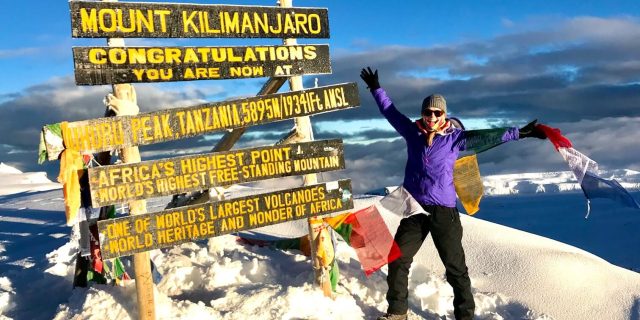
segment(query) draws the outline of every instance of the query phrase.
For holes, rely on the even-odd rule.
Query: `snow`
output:
[[[41,191],[61,188],[61,185],[53,182],[48,179],[45,172],[22,173],[21,171],[17,169],[0,162],[0,185],[2,186],[0,189],[0,195],[13,194],[21,192],[26,192]]]
[[[511,194],[507,196],[487,197],[481,204],[481,211],[475,216],[461,215],[464,232],[463,240],[473,288],[477,319],[638,319],[640,315],[640,275],[632,270],[640,270],[639,258],[628,260],[624,256],[638,256],[640,212],[611,205],[594,207],[589,221],[583,218],[584,203],[577,193],[561,193],[572,180],[565,172],[484,178],[495,193]],[[309,259],[296,251],[282,251],[239,243],[234,236],[223,236],[150,252],[162,278],[155,287],[157,315],[159,319],[357,319],[372,319],[386,310],[385,268],[367,278],[362,271],[353,250],[343,242],[338,242],[337,257],[340,267],[340,282],[335,299],[324,297],[320,290],[311,284],[312,272]],[[3,164],[0,168],[0,258],[0,319],[137,319],[135,280],[127,281],[121,286],[91,284],[88,288],[71,288],[78,241],[70,239],[70,228],[66,227],[61,190],[37,191],[43,180],[28,180],[33,174],[20,172]],[[431,240],[427,239],[415,259],[410,277],[410,319],[453,319],[452,306],[453,292],[444,279],[444,271]],[[283,234],[303,234],[305,222],[269,227]],[[620,171],[612,174],[630,184],[638,183],[638,171]],[[380,196],[359,196],[355,202],[359,209],[380,200]],[[392,233],[397,228],[399,217],[383,210],[383,216]],[[149,209],[158,210],[169,201],[167,197],[149,200]],[[526,194],[523,190],[535,191],[542,184],[547,194]],[[551,188],[560,193],[548,193]]]

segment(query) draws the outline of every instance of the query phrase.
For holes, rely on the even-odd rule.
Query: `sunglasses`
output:
[[[436,116],[434,117],[439,117],[443,115],[444,112],[440,110],[425,110],[422,114],[425,116],[431,116],[432,114]]]

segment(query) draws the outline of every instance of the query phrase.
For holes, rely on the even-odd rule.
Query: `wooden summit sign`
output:
[[[90,188],[93,208],[127,201],[207,189],[217,186],[224,186],[267,179],[344,169],[343,147],[341,139],[323,140],[275,146],[259,147],[149,161],[136,163],[97,167],[88,169]]]
[[[104,118],[68,123],[68,132],[64,133],[66,140],[66,148],[74,149],[84,154],[120,149],[126,147],[151,144],[185,138],[227,130],[284,120],[302,116],[311,115],[356,107],[360,104],[357,85],[353,83],[345,83],[299,91],[295,91],[199,105],[190,107],[168,109],[131,116]],[[46,148],[49,160],[56,160],[60,152],[65,149],[60,138],[50,132],[46,125],[43,129]]]
[[[345,84],[303,91],[142,114],[53,125],[43,129],[49,159],[55,159],[66,148],[85,154],[122,148],[122,164],[88,169],[92,206],[97,207],[128,201],[131,216],[99,222],[103,259],[134,254],[139,319],[155,319],[155,307],[149,263],[148,250],[176,245],[181,243],[353,208],[350,180],[316,184],[316,173],[345,168],[342,140],[313,141],[308,115],[358,106],[359,102],[356,84]],[[302,74],[331,74],[329,45],[298,44],[294,38],[329,38],[328,10],[316,8],[290,8],[291,0],[281,0],[279,8],[272,7],[118,2],[114,0],[97,1],[70,1],[73,37],[86,38],[109,37],[109,46],[73,48],[76,85],[113,85],[114,95],[120,99],[136,104],[132,83],[230,79],[265,77],[289,77],[291,90],[302,89]],[[294,137],[307,142],[220,152],[141,162],[137,146],[287,119],[296,118],[296,130],[287,139]],[[266,179],[304,174],[305,187],[146,214],[146,202],[136,200]],[[282,38],[285,45],[168,47],[125,47],[122,38]],[[313,258],[317,282],[322,284],[320,269]],[[318,235],[310,227],[310,237],[314,242]],[[325,280],[325,294],[330,291]]]
[[[251,6],[154,3],[69,1],[70,7],[73,37],[154,38],[329,38],[328,10],[324,8],[288,8]]]
[[[125,83],[184,81],[197,80],[226,79],[285,76],[308,74],[329,74],[331,70],[328,45],[295,45],[281,46],[241,46],[219,47],[73,47],[76,85],[95,85]]]
[[[98,224],[103,260],[176,245],[183,243],[295,220],[352,209],[353,205],[350,180],[347,179],[244,197],[177,208],[159,212],[99,221]]]

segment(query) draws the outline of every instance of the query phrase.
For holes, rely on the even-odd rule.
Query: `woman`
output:
[[[495,136],[496,129],[467,131],[455,128],[447,118],[447,108],[446,101],[442,95],[434,94],[424,99],[421,110],[422,117],[416,121],[412,121],[398,111],[379,83],[377,69],[374,73],[369,67],[361,70],[361,76],[370,90],[382,114],[394,128],[406,141],[408,155],[403,186],[418,202],[428,214],[415,214],[402,219],[395,236],[395,240],[402,252],[402,257],[389,264],[387,282],[389,287],[386,298],[389,304],[387,311],[379,320],[399,320],[407,318],[408,302],[408,275],[413,258],[430,232],[434,243],[446,270],[446,279],[453,288],[454,296],[454,314],[457,319],[472,319],[475,307],[462,244],[462,228],[458,211],[456,207],[456,196],[453,180],[453,170],[459,151],[472,148],[479,142],[486,144],[494,133],[494,145],[526,137],[547,138],[536,126],[534,121],[521,129],[513,127],[499,130],[499,135]]]

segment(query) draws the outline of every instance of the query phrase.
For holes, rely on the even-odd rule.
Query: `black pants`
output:
[[[456,208],[451,208],[439,206],[422,206],[431,215],[418,214],[402,219],[395,236],[395,240],[402,251],[402,257],[389,264],[387,281],[389,288],[386,299],[389,303],[387,313],[398,314],[406,314],[408,309],[408,275],[413,258],[430,232],[439,255],[446,269],[446,279],[453,288],[454,296],[454,314],[457,319],[473,319],[475,305],[471,291],[471,285],[461,240],[463,232],[459,214]]]

